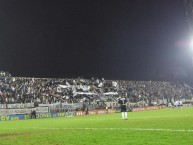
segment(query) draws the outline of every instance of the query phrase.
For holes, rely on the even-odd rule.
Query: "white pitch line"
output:
[[[164,129],[148,128],[47,128],[37,127],[33,127],[29,128],[28,127],[24,128],[19,128],[22,129],[26,129],[41,130],[110,130],[108,131],[117,130],[133,131],[161,131],[165,132],[163,131],[168,132],[193,132],[193,130],[179,129]],[[18,128],[1,128],[0,131],[1,129],[4,130],[18,130]]]

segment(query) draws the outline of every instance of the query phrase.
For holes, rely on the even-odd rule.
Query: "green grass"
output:
[[[193,108],[185,108],[181,109],[166,109],[153,111],[135,112],[128,112],[128,120],[121,120],[121,113],[111,114],[96,115],[82,116],[77,116],[69,118],[55,118],[27,120],[0,122],[0,145],[67,145],[193,145]]]

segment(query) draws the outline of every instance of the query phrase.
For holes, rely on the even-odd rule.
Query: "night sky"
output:
[[[0,0],[0,70],[11,72],[12,76],[35,77],[61,77],[66,78],[79,77],[88,77],[92,76],[103,77],[109,79],[117,79],[140,80],[157,79],[160,74],[180,73],[186,76],[192,71],[191,57],[191,53],[187,45],[188,33],[188,25],[186,20],[185,11],[183,0],[90,0],[23,0]]]

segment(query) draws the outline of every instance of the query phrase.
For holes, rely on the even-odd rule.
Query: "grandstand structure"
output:
[[[126,97],[128,101],[127,106],[129,110],[139,107],[160,106],[166,106],[169,104],[174,104],[175,101],[182,101],[185,105],[185,103],[192,104],[193,92],[192,87],[182,82],[138,81],[109,80],[94,78],[89,79],[79,78],[75,79],[59,78],[32,78],[16,77],[12,77],[9,73],[1,72],[0,75],[0,114],[29,114],[32,109],[36,109],[37,113],[64,112],[71,112],[78,111],[82,111],[84,112],[87,108],[89,111],[98,110],[103,110],[103,114],[106,107],[112,112],[112,110],[120,110],[117,102],[118,98],[122,96]]]

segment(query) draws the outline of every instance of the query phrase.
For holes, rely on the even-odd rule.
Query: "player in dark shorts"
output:
[[[126,107],[127,99],[124,97],[122,97],[118,99],[118,104],[119,102],[120,106],[122,117],[123,120],[127,120],[127,105]]]

